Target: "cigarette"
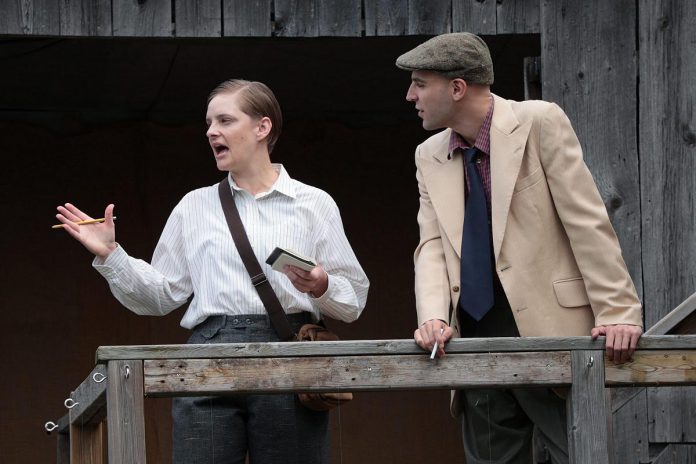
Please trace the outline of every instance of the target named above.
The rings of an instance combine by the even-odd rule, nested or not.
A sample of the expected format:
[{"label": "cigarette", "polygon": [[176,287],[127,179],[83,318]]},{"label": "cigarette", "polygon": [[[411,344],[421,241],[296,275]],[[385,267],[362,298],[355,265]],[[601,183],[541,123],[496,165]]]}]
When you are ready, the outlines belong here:
[{"label": "cigarette", "polygon": [[[434,345],[430,357],[430,359],[435,359],[435,355],[436,353],[438,348],[438,344],[437,339]],[[442,327],[440,330],[440,334],[442,335],[444,331],[444,330]]]},{"label": "cigarette", "polygon": [[[85,225],[99,223],[105,222],[106,218],[97,218],[99,219],[94,219],[86,220],[75,222],[76,225]],[[57,224],[52,226],[52,229],[64,228],[67,224]],[[116,217],[116,216],[112,217],[115,221]]]}]

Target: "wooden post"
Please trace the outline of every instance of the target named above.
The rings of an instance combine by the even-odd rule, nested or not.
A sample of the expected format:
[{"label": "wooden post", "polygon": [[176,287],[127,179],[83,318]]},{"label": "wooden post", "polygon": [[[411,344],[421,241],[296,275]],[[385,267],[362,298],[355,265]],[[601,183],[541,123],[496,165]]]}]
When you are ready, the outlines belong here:
[{"label": "wooden post", "polygon": [[122,361],[109,361],[107,369],[107,404],[108,438],[109,447],[108,454],[110,464],[145,464],[146,460],[144,414],[143,367],[142,360],[124,360]]},{"label": "wooden post", "polygon": [[571,352],[571,363],[572,381],[571,392],[567,402],[567,410],[569,450],[570,464],[609,464],[608,441],[604,387],[604,350],[579,350]]},{"label": "wooden post", "polygon": [[70,424],[70,464],[103,464],[107,462],[107,444],[106,431],[103,421],[96,425],[88,424],[84,425]]}]

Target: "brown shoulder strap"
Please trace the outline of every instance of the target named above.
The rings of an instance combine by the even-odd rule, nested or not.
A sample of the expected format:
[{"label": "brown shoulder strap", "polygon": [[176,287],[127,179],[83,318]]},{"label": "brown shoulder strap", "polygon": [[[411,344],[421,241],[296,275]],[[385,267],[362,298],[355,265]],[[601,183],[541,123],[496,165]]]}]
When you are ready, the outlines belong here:
[{"label": "brown shoulder strap", "polygon": [[261,268],[252,248],[235,204],[228,179],[226,178],[220,182],[218,190],[222,206],[228,226],[234,242],[252,282],[270,317],[272,325],[281,340],[287,341],[295,339],[296,335],[293,331],[283,308]]}]

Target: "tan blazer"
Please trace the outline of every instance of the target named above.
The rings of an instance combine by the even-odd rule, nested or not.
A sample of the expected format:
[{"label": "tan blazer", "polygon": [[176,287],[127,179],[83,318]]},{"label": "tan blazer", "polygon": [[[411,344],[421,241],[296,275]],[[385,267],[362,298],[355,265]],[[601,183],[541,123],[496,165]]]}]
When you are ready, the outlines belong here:
[{"label": "tan blazer", "polygon": [[[496,270],[509,301],[521,336],[561,336],[588,335],[595,325],[628,324],[642,326],[641,305],[623,260],[618,242],[605,208],[591,175],[583,161],[581,147],[566,115],[557,105],[541,101],[514,102],[495,96],[491,132],[492,231]],[[415,291],[419,323],[435,318],[448,321],[458,334],[457,306],[460,282],[460,251],[464,213],[464,169],[461,155],[448,156],[448,146],[451,130],[447,129],[431,137],[416,149],[417,176],[420,193],[420,209],[418,215],[420,242],[415,253]]]}]

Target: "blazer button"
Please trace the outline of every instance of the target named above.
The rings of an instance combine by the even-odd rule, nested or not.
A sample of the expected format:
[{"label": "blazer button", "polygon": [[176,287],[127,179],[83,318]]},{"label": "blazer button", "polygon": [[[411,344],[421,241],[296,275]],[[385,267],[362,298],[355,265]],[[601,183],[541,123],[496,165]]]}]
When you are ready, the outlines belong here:
[{"label": "blazer button", "polygon": [[458,285],[457,287],[456,285],[452,287],[452,291],[455,292],[459,292],[460,289]]}]

